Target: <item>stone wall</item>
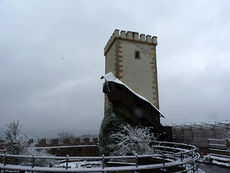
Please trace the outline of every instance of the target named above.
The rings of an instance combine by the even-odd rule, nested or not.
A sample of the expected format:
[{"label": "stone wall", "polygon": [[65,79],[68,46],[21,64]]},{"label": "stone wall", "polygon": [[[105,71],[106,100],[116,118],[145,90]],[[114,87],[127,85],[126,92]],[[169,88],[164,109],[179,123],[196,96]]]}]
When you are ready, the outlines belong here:
[{"label": "stone wall", "polygon": [[58,146],[63,146],[80,145],[97,145],[98,143],[98,138],[66,138],[62,139],[58,138],[50,138],[52,139],[47,138],[43,138],[41,139],[37,139],[39,140],[35,141],[32,139],[30,139],[30,143],[31,143],[35,142],[37,147],[41,147]]},{"label": "stone wall", "polygon": [[[139,94],[143,96],[154,105],[159,108],[158,102],[157,81],[157,74],[156,65],[155,58],[156,60],[155,53],[155,46],[153,45],[147,45],[139,43],[135,43],[123,41],[121,41],[121,51],[122,61],[120,61],[121,70],[120,77],[121,75],[121,80],[133,90]],[[135,51],[141,52],[140,53],[140,58],[139,59],[135,59],[135,54],[134,56]]]},{"label": "stone wall", "polygon": [[[56,146],[60,146],[77,145],[98,145],[98,138],[96,137],[92,138],[67,138],[63,139],[57,138],[43,138],[35,140],[33,139],[29,139],[28,142],[29,144],[34,143],[38,147],[43,147]],[[0,149],[4,148],[3,147],[4,141],[3,139],[0,139]]]},{"label": "stone wall", "polygon": [[[98,138],[94,137],[96,138],[67,138],[63,139],[57,138],[44,138],[36,140],[32,139],[29,139],[28,142],[29,144],[34,143],[38,150],[42,149],[46,149],[50,154],[58,156],[67,156],[65,155],[74,156],[97,156],[99,155],[98,146]],[[0,139],[0,154],[2,149],[3,152],[4,150],[4,146],[3,148],[4,140]],[[49,147],[47,148],[42,148],[44,147]]]},{"label": "stone wall", "polygon": [[96,145],[83,145],[79,146],[75,146],[66,148],[60,148],[56,147],[48,149],[48,153],[49,153],[53,155],[60,156],[67,156],[65,155],[72,156],[99,156],[98,146]]},{"label": "stone wall", "polygon": [[189,124],[173,125],[172,128],[172,133],[173,141],[178,142],[186,143],[188,144],[192,144],[202,148],[204,148],[208,147],[208,140],[209,138],[213,138],[217,139],[226,138],[227,132],[229,132],[230,130],[230,122],[215,122],[213,123],[203,123]]}]

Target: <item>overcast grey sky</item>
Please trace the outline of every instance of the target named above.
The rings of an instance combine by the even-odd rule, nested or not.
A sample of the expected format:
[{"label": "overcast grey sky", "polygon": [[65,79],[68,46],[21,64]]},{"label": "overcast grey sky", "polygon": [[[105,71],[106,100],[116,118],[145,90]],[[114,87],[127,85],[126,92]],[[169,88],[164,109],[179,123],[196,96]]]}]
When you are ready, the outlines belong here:
[{"label": "overcast grey sky", "polygon": [[72,129],[99,129],[103,115],[103,99],[102,86],[103,82],[99,79],[104,73],[104,60],[103,49],[115,28],[120,29],[134,31],[141,33],[154,35],[158,37],[157,55],[160,104],[160,109],[165,115],[164,123],[225,120],[229,119],[230,105],[230,94],[228,90],[230,86],[229,76],[230,72],[230,43],[230,1],[218,0],[180,0],[157,0],[145,0],[139,1],[131,0],[101,1],[77,0],[73,1],[67,0],[0,0],[0,128],[10,121],[19,119],[25,128],[53,129],[57,128]]}]

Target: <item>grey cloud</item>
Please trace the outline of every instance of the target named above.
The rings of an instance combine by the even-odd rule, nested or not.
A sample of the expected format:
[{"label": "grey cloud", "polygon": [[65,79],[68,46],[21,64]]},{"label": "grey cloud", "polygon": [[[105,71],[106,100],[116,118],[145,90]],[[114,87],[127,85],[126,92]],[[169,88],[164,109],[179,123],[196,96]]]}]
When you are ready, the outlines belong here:
[{"label": "grey cloud", "polygon": [[229,108],[228,104],[230,96],[228,92],[230,67],[228,42],[230,38],[229,1],[171,1],[120,1],[103,1],[97,2],[87,1],[7,1],[1,0],[0,5],[0,113],[1,118],[0,127],[12,120],[20,119],[26,128],[35,128],[52,129],[57,128],[88,129],[99,129],[100,123],[103,117],[103,103],[102,82],[99,78],[104,74],[104,61],[103,48],[115,28],[136,31],[140,33],[149,34],[158,36],[157,56],[160,99],[160,108],[167,118],[162,121],[168,123],[191,121],[218,120],[228,119]]}]

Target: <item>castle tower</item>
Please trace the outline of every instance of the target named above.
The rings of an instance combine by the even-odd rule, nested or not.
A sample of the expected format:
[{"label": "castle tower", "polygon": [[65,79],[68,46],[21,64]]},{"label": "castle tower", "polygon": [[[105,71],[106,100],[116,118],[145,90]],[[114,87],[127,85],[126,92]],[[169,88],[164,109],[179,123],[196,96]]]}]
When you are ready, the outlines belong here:
[{"label": "castle tower", "polygon": [[[140,34],[136,32],[124,31],[120,31],[116,29],[110,38],[104,49],[105,61],[105,73],[113,72],[114,75],[128,86],[137,93],[145,97],[149,101],[157,108],[159,109],[158,85],[157,78],[156,50],[157,42],[157,37],[148,35]],[[108,98],[105,98],[105,109],[109,102]]]}]

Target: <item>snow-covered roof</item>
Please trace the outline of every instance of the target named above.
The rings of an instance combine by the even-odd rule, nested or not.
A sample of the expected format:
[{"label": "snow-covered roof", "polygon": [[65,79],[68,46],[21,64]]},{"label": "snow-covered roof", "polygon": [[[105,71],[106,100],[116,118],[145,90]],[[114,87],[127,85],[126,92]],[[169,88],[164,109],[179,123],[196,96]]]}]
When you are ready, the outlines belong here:
[{"label": "snow-covered roof", "polygon": [[158,109],[149,101],[144,97],[140,95],[134,91],[124,83],[122,81],[115,77],[113,73],[111,72],[108,73],[101,77],[102,80],[103,78],[107,81],[114,82],[116,83],[124,86],[134,94],[141,99],[147,102],[156,110],[157,110],[158,113],[163,117],[165,116],[158,110],[160,109]]}]

